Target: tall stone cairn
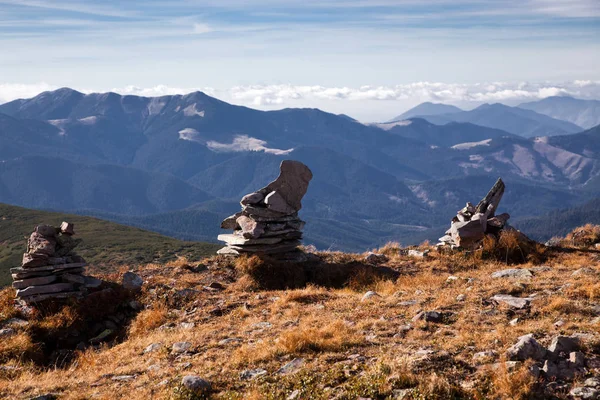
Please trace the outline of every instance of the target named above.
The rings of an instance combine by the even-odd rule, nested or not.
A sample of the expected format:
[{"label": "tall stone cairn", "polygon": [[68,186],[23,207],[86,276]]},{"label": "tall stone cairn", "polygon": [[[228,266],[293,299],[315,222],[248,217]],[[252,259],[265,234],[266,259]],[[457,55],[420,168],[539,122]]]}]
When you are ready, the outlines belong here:
[{"label": "tall stone cairn", "polygon": [[289,160],[284,160],[280,166],[280,174],[277,179],[262,189],[244,196],[241,201],[242,211],[227,218],[221,224],[221,229],[234,229],[233,234],[222,234],[218,236],[219,240],[226,242],[227,246],[219,250],[217,254],[238,255],[245,253],[280,254],[294,251],[300,243],[305,222],[299,219],[298,212],[302,207],[301,200],[307,191],[309,183],[313,176],[311,170],[301,162]]},{"label": "tall stone cairn", "polygon": [[95,278],[82,276],[86,263],[83,257],[76,255],[73,251],[82,239],[74,239],[74,225],[64,221],[59,228],[48,225],[38,225],[27,241],[27,251],[23,256],[21,267],[11,269],[13,281],[13,288],[17,289],[16,295],[17,299],[30,303],[51,299],[62,299],[70,297],[80,297],[86,292],[86,288],[99,286],[101,281]]}]

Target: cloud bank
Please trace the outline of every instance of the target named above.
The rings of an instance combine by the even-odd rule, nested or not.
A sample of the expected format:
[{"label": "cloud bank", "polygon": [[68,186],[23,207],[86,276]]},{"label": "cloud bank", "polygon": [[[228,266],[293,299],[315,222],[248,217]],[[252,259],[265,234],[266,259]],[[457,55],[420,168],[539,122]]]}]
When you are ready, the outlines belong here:
[{"label": "cloud bank", "polygon": [[[386,119],[404,110],[426,101],[465,106],[496,102],[514,105],[520,102],[537,100],[552,96],[569,96],[585,99],[600,99],[600,81],[590,80],[575,80],[564,82],[494,82],[472,83],[417,82],[383,86],[332,86],[284,84],[235,86],[230,88],[194,87],[176,87],[165,85],[158,85],[151,87],[139,87],[131,85],[119,88],[77,89],[85,93],[111,91],[126,95],[134,95],[150,97],[190,93],[196,91],[201,91],[209,95],[230,103],[266,110],[288,107],[315,107],[331,112],[348,114],[366,120]],[[44,91],[57,89],[59,86],[46,83],[27,84],[11,83],[0,83],[0,104],[19,98],[30,98]],[[195,105],[187,111],[200,116],[204,115],[203,110],[195,110]],[[256,148],[265,145],[251,142],[248,138],[245,143]]]}]

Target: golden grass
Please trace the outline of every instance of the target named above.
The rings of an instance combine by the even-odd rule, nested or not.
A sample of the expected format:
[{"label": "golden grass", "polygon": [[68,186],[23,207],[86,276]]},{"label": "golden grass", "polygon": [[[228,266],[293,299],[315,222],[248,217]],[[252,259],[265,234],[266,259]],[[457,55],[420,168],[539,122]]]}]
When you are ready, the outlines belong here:
[{"label": "golden grass", "polygon": [[141,311],[132,322],[129,329],[129,336],[142,336],[164,324],[167,320],[168,310],[167,306],[163,302],[153,303],[151,308]]},{"label": "golden grass", "polygon": [[304,322],[302,326],[285,331],[280,335],[277,346],[283,353],[297,354],[309,351],[316,352],[341,351],[347,348],[361,344],[365,340],[357,334],[355,330],[350,328],[341,320],[331,322],[324,326],[319,326],[323,321],[310,321]]},{"label": "golden grass", "polygon": [[576,247],[587,247],[599,242],[600,242],[600,225],[587,224],[576,228],[568,234],[565,238],[564,243]]},{"label": "golden grass", "polygon": [[[156,264],[138,270],[148,284],[137,299],[146,307],[131,320],[126,334],[120,340],[80,352],[70,364],[57,368],[31,363],[41,347],[39,332],[53,334],[77,325],[82,317],[103,315],[98,309],[89,315],[73,304],[62,309],[41,311],[31,318],[29,326],[15,328],[18,334],[0,341],[1,363],[20,367],[9,373],[0,373],[0,398],[27,398],[54,391],[62,399],[105,398],[182,398],[176,389],[183,375],[195,374],[213,383],[212,399],[283,399],[298,389],[300,398],[322,399],[393,398],[393,390],[410,388],[414,399],[524,399],[539,395],[538,387],[525,366],[510,370],[485,365],[503,362],[502,354],[523,334],[534,333],[545,346],[554,334],[598,333],[598,325],[592,325],[591,310],[598,300],[600,285],[597,274],[571,276],[572,272],[584,266],[599,269],[595,254],[586,250],[552,251],[545,254],[548,271],[535,272],[531,280],[492,279],[490,273],[506,267],[506,257],[483,259],[476,254],[431,252],[429,258],[417,259],[402,255],[396,244],[388,244],[386,268],[396,272],[396,276],[382,276],[379,270],[361,263],[365,254],[315,253],[322,261],[302,267],[323,275],[312,277],[293,289],[261,289],[260,274],[274,273],[276,283],[279,264],[260,257],[241,257],[236,260],[215,257],[202,261],[210,269],[198,274],[185,268],[185,260],[177,260],[167,267]],[[498,292],[524,296],[537,293],[530,312],[516,315],[488,300]],[[411,320],[419,310],[440,310],[452,316],[443,324]],[[296,357],[304,360],[299,371],[284,376],[275,372]],[[493,349],[498,353],[482,362],[481,370],[474,371],[473,353]],[[0,297],[2,320],[19,314],[1,292]],[[192,353],[179,355],[170,353],[173,342],[192,342]],[[263,368],[268,374],[252,380],[241,380],[242,371]],[[203,288],[212,281],[224,282],[228,289],[215,292]],[[161,350],[144,354],[143,350],[152,343],[162,343]],[[176,295],[178,289],[195,289],[184,301]],[[366,290],[374,290],[381,296],[360,301]],[[598,346],[593,341],[584,348],[588,358]],[[540,264],[529,258],[520,268],[535,268]],[[131,381],[112,380],[117,375],[134,375]],[[109,299],[102,299],[98,308],[109,309]],[[558,331],[554,324],[559,318],[566,322]],[[509,249],[515,244],[506,238],[502,245]],[[361,271],[363,275],[354,281],[348,276]],[[194,328],[182,328],[182,323],[194,322]],[[422,349],[433,351],[426,356],[418,356]],[[464,301],[456,301],[459,294],[467,296]],[[508,322],[518,316],[515,326]],[[400,330],[410,323],[409,331]],[[118,281],[118,273],[109,279]],[[453,274],[458,280],[446,279]]]}]

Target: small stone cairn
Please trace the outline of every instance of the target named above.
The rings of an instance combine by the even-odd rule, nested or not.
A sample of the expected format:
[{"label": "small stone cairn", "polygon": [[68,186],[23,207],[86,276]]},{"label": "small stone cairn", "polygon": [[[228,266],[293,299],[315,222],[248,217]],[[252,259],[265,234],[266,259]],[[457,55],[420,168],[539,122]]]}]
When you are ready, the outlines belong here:
[{"label": "small stone cairn", "polygon": [[307,191],[309,183],[313,175],[309,168],[301,162],[289,160],[284,160],[280,166],[280,174],[277,179],[262,189],[244,196],[241,201],[242,211],[227,218],[221,224],[221,229],[234,229],[233,234],[220,234],[218,239],[227,243],[227,246],[219,250],[217,254],[238,255],[245,253],[282,254],[293,252],[300,243],[302,236],[302,229],[305,222],[299,219],[298,212],[302,208],[301,200]]},{"label": "small stone cairn", "polygon": [[81,243],[81,239],[74,239],[74,225],[64,221],[59,228],[48,225],[38,225],[28,239],[27,252],[23,255],[22,266],[18,268],[12,268],[13,287],[17,290],[16,295],[18,299],[29,303],[52,299],[62,299],[70,297],[80,297],[86,292],[86,288],[96,287],[102,284],[100,280],[82,275],[86,264],[84,259],[73,252],[74,248]]},{"label": "small stone cairn", "polygon": [[439,239],[438,247],[444,247],[448,246],[452,248],[474,249],[479,245],[486,234],[490,234],[498,236],[502,230],[512,228],[508,226],[507,222],[510,216],[507,212],[499,215],[494,215],[497,209],[505,190],[505,183],[499,178],[485,197],[481,200],[477,206],[467,203],[465,207],[459,211],[456,216],[452,219],[451,228],[445,232],[447,234]]}]

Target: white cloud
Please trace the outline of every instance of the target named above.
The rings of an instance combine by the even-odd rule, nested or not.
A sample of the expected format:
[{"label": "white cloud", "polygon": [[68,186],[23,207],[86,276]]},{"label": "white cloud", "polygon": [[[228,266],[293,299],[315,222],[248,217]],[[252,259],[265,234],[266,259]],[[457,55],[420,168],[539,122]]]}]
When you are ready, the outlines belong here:
[{"label": "white cloud", "polygon": [[278,155],[285,155],[290,153],[294,148],[285,150],[270,148],[266,147],[267,142],[262,140],[244,135],[239,135],[234,138],[233,142],[229,144],[212,141],[207,141],[207,147],[216,152],[234,152],[257,151],[264,151],[262,152]]},{"label": "white cloud", "polygon": [[29,84],[7,83],[0,83],[0,104],[17,99],[31,98],[42,92],[59,88],[56,86],[45,83],[41,83]]},{"label": "white cloud", "polygon": [[318,100],[341,100],[362,101],[369,100],[386,101],[403,100],[447,102],[463,102],[467,101],[482,102],[499,102],[511,100],[518,100],[539,99],[551,96],[568,95],[584,98],[600,98],[600,81],[573,81],[562,83],[531,83],[525,82],[511,83],[501,82],[468,84],[421,82],[390,86],[362,86],[357,88],[343,87],[281,85],[267,85],[237,86],[230,89],[231,98],[246,104],[257,106],[277,105],[291,103],[295,100],[313,99]]}]

